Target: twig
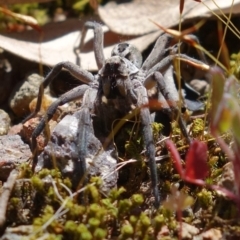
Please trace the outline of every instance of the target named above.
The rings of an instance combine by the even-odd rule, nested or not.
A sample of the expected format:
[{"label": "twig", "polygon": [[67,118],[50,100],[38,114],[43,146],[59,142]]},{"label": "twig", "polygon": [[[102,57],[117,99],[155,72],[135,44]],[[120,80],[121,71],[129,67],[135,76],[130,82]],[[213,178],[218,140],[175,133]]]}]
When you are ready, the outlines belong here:
[{"label": "twig", "polygon": [[6,220],[6,214],[8,202],[9,199],[13,188],[15,183],[18,176],[18,172],[15,168],[14,170],[12,170],[7,180],[4,184],[2,193],[0,197],[0,231],[3,228]]}]

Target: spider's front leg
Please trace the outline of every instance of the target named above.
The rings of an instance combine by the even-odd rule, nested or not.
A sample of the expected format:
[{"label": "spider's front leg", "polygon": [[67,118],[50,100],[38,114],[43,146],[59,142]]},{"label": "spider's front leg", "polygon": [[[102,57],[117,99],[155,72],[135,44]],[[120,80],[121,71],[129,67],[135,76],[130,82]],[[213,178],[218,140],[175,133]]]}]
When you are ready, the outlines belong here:
[{"label": "spider's front leg", "polygon": [[[110,189],[116,186],[118,177],[118,173],[115,171],[117,162],[117,156],[116,151],[113,145],[109,146],[108,148],[104,148],[98,136],[103,137],[101,129],[98,123],[98,118],[96,115],[95,102],[98,90],[98,85],[90,87],[85,91],[81,108],[72,115],[66,115],[56,126],[51,134],[51,138],[48,144],[44,149],[44,150],[38,157],[38,162],[36,170],[40,170],[44,167],[50,168],[53,167],[58,167],[64,176],[68,176],[72,181],[73,190],[77,190],[86,184],[89,176],[99,176],[103,181],[101,188],[102,192],[109,193]],[[84,201],[82,193],[79,196],[80,203]]]},{"label": "spider's front leg", "polygon": [[[159,208],[160,202],[160,198],[158,188],[158,183],[157,170],[155,158],[155,146],[153,140],[153,135],[151,125],[152,124],[151,119],[150,112],[148,108],[148,98],[146,89],[138,79],[134,80],[134,76],[137,76],[139,69],[135,65],[125,58],[118,56],[112,56],[110,59],[106,60],[104,67],[99,71],[100,79],[99,77],[100,82],[97,103],[99,103],[97,109],[99,111],[97,114],[101,120],[104,118],[102,108],[107,109],[110,114],[105,116],[104,122],[107,122],[110,127],[116,119],[125,117],[132,109],[134,105],[140,112],[141,123],[143,127],[143,137],[146,148],[147,157],[150,167],[150,172],[154,196],[155,198],[155,206]],[[108,137],[103,145],[108,146],[111,140]],[[104,95],[106,101],[102,101]]]},{"label": "spider's front leg", "polygon": [[[34,171],[37,161],[38,152],[37,147],[37,143],[36,139],[40,134],[43,130],[47,122],[51,119],[55,112],[58,106],[60,106],[68,102],[81,98],[89,87],[88,85],[84,84],[83,85],[75,88],[64,94],[56,101],[50,106],[48,110],[46,115],[44,116],[39,124],[32,134],[32,145],[31,147],[33,155],[33,163],[32,167]],[[60,72],[64,68],[68,70],[72,75],[81,81],[88,84],[92,84],[95,82],[94,77],[91,73],[78,67],[78,66],[70,62],[61,62],[54,67],[49,73],[45,79],[41,84],[39,90],[37,102],[36,107],[34,112],[24,120],[24,122],[28,120],[34,116],[38,113],[41,107],[43,93],[45,88]]]},{"label": "spider's front leg", "polygon": [[41,120],[39,124],[35,129],[32,134],[32,143],[31,147],[33,156],[33,160],[32,169],[34,170],[37,163],[38,156],[37,139],[37,138],[41,133],[44,129],[46,125],[50,120],[52,118],[58,107],[63,105],[74,100],[75,100],[79,99],[83,97],[86,90],[90,88],[90,86],[84,84],[82,85],[77,87],[64,94],[49,107],[46,114],[45,115]]},{"label": "spider's front leg", "polygon": [[83,48],[84,42],[86,35],[87,31],[91,28],[94,32],[93,46],[94,50],[95,57],[98,68],[99,69],[101,69],[103,67],[105,60],[105,59],[103,51],[103,32],[102,27],[99,23],[95,22],[86,22],[83,27],[81,34],[82,34],[81,39],[81,41],[79,46],[80,52]]},{"label": "spider's front leg", "polygon": [[152,184],[153,194],[155,198],[155,206],[157,209],[160,205],[160,196],[158,188],[158,184],[157,167],[155,159],[155,146],[153,138],[152,126],[151,128],[152,122],[150,112],[148,107],[145,107],[149,105],[149,104],[147,92],[145,87],[141,85],[136,88],[135,91],[138,100],[137,105],[140,109],[140,116],[141,120],[142,128],[144,143],[146,147],[146,152],[147,158],[149,162],[150,172],[151,182]]},{"label": "spider's front leg", "polygon": [[51,83],[53,79],[55,79],[62,70],[65,69],[73,76],[78,79],[82,82],[88,84],[94,82],[94,76],[89,72],[81,68],[73,63],[69,62],[61,62],[54,66],[54,67],[48,74],[44,80],[41,84],[39,88],[36,107],[34,112],[30,114],[27,118],[24,119],[23,123],[27,121],[37,115],[41,108],[43,93],[44,95],[44,89]]}]

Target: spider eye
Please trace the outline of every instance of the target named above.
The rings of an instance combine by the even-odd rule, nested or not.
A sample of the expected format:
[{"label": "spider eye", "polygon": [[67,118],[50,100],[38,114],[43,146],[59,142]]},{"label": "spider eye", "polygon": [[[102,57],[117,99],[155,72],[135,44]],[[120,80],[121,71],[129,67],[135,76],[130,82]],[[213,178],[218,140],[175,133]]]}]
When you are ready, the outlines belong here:
[{"label": "spider eye", "polygon": [[126,64],[121,57],[118,56],[114,56],[105,61],[105,65],[99,70],[99,74],[102,76],[115,76],[119,75],[124,76],[128,75],[128,70]]},{"label": "spider eye", "polygon": [[105,72],[111,75],[112,74],[117,74],[118,72],[119,64],[117,63],[106,63],[105,70]]},{"label": "spider eye", "polygon": [[120,43],[122,44],[118,44],[118,51],[121,53],[125,51],[129,46],[129,44],[127,43]]}]

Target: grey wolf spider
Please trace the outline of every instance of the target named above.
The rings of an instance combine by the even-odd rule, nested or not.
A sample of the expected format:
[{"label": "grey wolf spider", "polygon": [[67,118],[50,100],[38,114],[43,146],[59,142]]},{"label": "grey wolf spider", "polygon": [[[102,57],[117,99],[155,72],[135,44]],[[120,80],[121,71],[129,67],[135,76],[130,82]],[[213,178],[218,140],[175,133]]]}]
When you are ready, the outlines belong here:
[{"label": "grey wolf spider", "polygon": [[[76,181],[80,181],[86,174],[86,144],[90,131],[102,142],[102,146],[106,148],[104,142],[111,131],[110,127],[115,120],[122,118],[134,109],[138,109],[142,127],[143,138],[146,149],[146,156],[149,163],[152,187],[155,200],[155,207],[159,207],[160,203],[160,197],[158,187],[158,180],[156,163],[155,158],[155,148],[151,126],[152,122],[149,107],[149,98],[148,89],[155,88],[154,98],[161,102],[164,109],[173,117],[178,116],[179,124],[186,139],[190,141],[183,121],[179,113],[177,103],[179,95],[173,82],[173,72],[172,61],[176,56],[186,58],[192,61],[200,62],[182,54],[176,54],[177,44],[170,48],[170,43],[172,39],[171,35],[165,34],[161,35],[157,41],[151,53],[142,65],[142,55],[135,47],[126,43],[120,43],[113,48],[111,58],[105,59],[103,52],[103,34],[101,25],[95,22],[86,22],[83,29],[81,42],[79,47],[82,49],[86,33],[88,29],[93,29],[94,33],[94,52],[99,72],[95,75],[70,62],[60,62],[51,70],[41,85],[39,91],[37,103],[35,111],[25,121],[37,114],[40,110],[44,88],[55,78],[62,69],[66,69],[75,77],[84,83],[59,97],[49,108],[32,135],[33,169],[34,170],[38,160],[38,152],[36,139],[43,130],[46,124],[52,117],[58,106],[83,97],[82,106],[78,113],[79,122],[78,127],[78,134],[74,140],[77,144],[73,154],[75,157],[73,177]],[[171,81],[167,87],[164,78],[169,77],[170,76]]]}]

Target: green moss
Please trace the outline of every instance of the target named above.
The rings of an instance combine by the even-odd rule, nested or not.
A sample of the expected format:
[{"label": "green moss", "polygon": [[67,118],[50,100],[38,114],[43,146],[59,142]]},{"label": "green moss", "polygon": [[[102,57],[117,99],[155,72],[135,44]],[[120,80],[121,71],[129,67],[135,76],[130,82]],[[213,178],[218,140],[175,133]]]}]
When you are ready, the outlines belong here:
[{"label": "green moss", "polygon": [[240,78],[240,52],[238,53],[233,53],[230,58],[231,58],[230,63],[230,72],[235,75],[239,80]]},{"label": "green moss", "polygon": [[63,184],[70,189],[71,189],[72,185],[72,183],[70,179],[68,178],[64,178],[63,180]]},{"label": "green moss", "polygon": [[38,177],[40,176],[35,175],[31,178],[31,182],[33,186],[37,191],[44,192],[44,183],[41,178]]},{"label": "green moss", "polygon": [[51,174],[52,178],[59,179],[61,179],[62,176],[60,170],[58,169],[51,169],[50,172],[50,176]]},{"label": "green moss", "polygon": [[111,220],[116,219],[118,215],[118,209],[116,207],[115,203],[112,203],[111,199],[106,198],[106,199],[101,200],[101,205],[103,205],[103,206],[107,211],[108,215],[108,219]]},{"label": "green moss", "polygon": [[29,164],[27,163],[22,163],[19,167],[20,171],[19,178],[31,178],[33,173],[32,174],[32,170]]},{"label": "green moss", "polygon": [[205,209],[206,209],[212,206],[213,204],[213,195],[211,191],[204,189],[202,189],[201,192],[200,191],[197,195],[198,199],[200,202],[201,207]]},{"label": "green moss", "polygon": [[205,128],[204,120],[200,118],[196,118],[198,119],[194,119],[191,127],[192,135],[194,138],[198,138],[198,137],[202,136]]},{"label": "green moss", "polygon": [[17,207],[20,202],[20,199],[15,197],[12,197],[10,200],[10,205],[11,203],[12,207]]},{"label": "green moss", "polygon": [[103,180],[99,177],[94,176],[93,178],[92,176],[89,182],[90,183],[94,183],[95,185],[98,189],[102,186],[103,182]]},{"label": "green moss", "polygon": [[77,232],[78,232],[80,237],[79,238],[79,239],[86,240],[92,240],[93,238],[92,234],[91,233],[84,224],[80,224],[77,228]]},{"label": "green moss", "polygon": [[88,223],[90,227],[91,228],[95,229],[100,226],[101,223],[99,219],[95,218],[90,218],[88,221]]},{"label": "green moss", "polygon": [[105,218],[107,214],[107,209],[106,209],[98,204],[96,203],[94,203],[89,206],[87,214],[90,219],[91,217],[99,219],[102,222],[106,221],[105,220]]},{"label": "green moss", "polygon": [[128,214],[132,205],[131,201],[128,199],[122,199],[124,200],[120,200],[118,204],[118,216],[120,219],[124,217],[127,213]]},{"label": "green moss", "polygon": [[131,199],[133,206],[137,207],[143,204],[144,200],[142,195],[140,194],[133,194],[131,198]]},{"label": "green moss", "polygon": [[109,194],[109,199],[111,199],[111,202],[115,202],[114,201],[119,199],[120,198],[122,194],[126,192],[125,188],[121,187],[117,189],[116,188],[112,189]]},{"label": "green moss", "polygon": [[137,223],[139,219],[139,217],[132,215],[131,215],[129,219],[130,222],[133,227],[135,228]]},{"label": "green moss", "polygon": [[164,225],[165,223],[165,219],[163,215],[161,214],[157,215],[153,220],[153,228],[155,232],[156,235],[161,229]]},{"label": "green moss", "polygon": [[70,220],[66,222],[64,227],[64,231],[67,233],[71,233],[71,234],[75,232],[77,228],[78,225],[74,222],[74,221]]},{"label": "green moss", "polygon": [[148,216],[144,213],[141,213],[139,220],[138,232],[141,234],[139,234],[140,236],[143,235],[143,236],[146,235],[146,238],[151,227],[151,221]]},{"label": "green moss", "polygon": [[147,227],[149,227],[151,223],[151,222],[148,216],[146,216],[143,212],[140,216],[140,221],[142,225],[142,226]]},{"label": "green moss", "polygon": [[86,207],[82,205],[79,205],[75,203],[71,200],[69,198],[68,202],[67,200],[66,209],[68,209],[67,215],[68,217],[68,219],[72,219],[75,220],[80,218],[80,219],[85,215],[86,211]]},{"label": "green moss", "polygon": [[96,186],[92,185],[88,185],[87,190],[86,188],[86,193],[89,193],[93,202],[97,202],[95,203],[99,202],[100,198],[100,195],[98,187],[97,189]]},{"label": "green moss", "polygon": [[171,124],[172,128],[172,134],[175,135],[181,135],[181,131],[179,127],[178,126],[177,122],[175,121],[174,120]]},{"label": "green moss", "polygon": [[134,231],[133,227],[130,225],[123,225],[121,228],[121,234],[120,239],[125,239],[129,238],[133,235]]},{"label": "green moss", "polygon": [[141,160],[142,157],[141,156],[140,151],[141,153],[140,148],[142,148],[142,145],[139,149],[139,146],[135,143],[137,142],[131,141],[126,141],[125,145],[125,149],[127,157],[128,158],[135,158],[133,159]]},{"label": "green moss", "polygon": [[162,124],[155,122],[153,124],[152,122],[153,137],[155,142],[157,142],[159,139],[160,134],[162,130],[164,127]]},{"label": "green moss", "polygon": [[107,229],[97,228],[96,228],[93,234],[94,239],[99,240],[105,239],[107,235]]}]

